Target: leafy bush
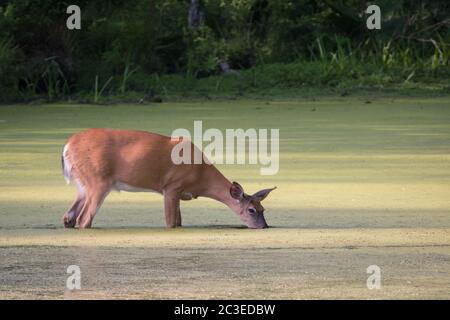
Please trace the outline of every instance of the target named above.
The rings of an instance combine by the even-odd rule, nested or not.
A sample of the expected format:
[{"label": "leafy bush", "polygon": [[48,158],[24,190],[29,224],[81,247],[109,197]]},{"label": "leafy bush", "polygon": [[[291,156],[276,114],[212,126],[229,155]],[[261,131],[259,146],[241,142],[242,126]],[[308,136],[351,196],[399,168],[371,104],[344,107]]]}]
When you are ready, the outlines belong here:
[{"label": "leafy bush", "polygon": [[[377,3],[382,9],[382,31],[368,31],[365,25],[365,2],[359,0],[325,1],[297,0],[284,1],[272,0],[204,0],[200,2],[202,22],[197,26],[189,26],[188,20],[190,1],[168,0],[107,0],[100,2],[85,0],[76,1],[82,9],[82,30],[70,31],[65,27],[67,2],[61,1],[12,0],[0,2],[0,100],[25,100],[40,96],[52,101],[74,96],[86,95],[97,100],[102,97],[158,90],[160,94],[180,93],[184,95],[194,90],[211,93],[227,90],[242,94],[246,91],[272,87],[293,88],[304,86],[325,86],[336,88],[343,84],[386,86],[390,84],[397,84],[448,80],[450,64],[450,21],[448,17],[450,2],[445,0],[429,1],[397,1],[381,0]],[[223,76],[219,62],[225,62],[233,71]]]},{"label": "leafy bush", "polygon": [[13,43],[11,39],[0,39],[0,89],[2,93],[0,96],[0,101],[5,101],[12,98],[17,93],[18,89],[18,85],[20,73],[17,67],[18,57],[19,53],[17,47]]}]

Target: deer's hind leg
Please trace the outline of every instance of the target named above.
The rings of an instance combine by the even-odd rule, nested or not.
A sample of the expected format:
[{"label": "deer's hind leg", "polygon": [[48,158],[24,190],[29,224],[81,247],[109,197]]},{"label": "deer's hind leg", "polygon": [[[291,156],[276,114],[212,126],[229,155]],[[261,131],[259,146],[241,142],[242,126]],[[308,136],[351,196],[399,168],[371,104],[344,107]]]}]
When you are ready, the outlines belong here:
[{"label": "deer's hind leg", "polygon": [[77,196],[74,202],[67,212],[63,215],[63,219],[64,227],[67,228],[74,228],[76,224],[77,218],[79,215],[84,205],[86,200],[86,196],[84,187],[77,181]]},{"label": "deer's hind leg", "polygon": [[67,228],[74,228],[77,220],[77,218],[84,205],[85,201],[84,197],[78,193],[76,199],[68,211],[63,215],[63,219],[64,227]]},{"label": "deer's hind leg", "polygon": [[107,183],[103,183],[93,187],[88,185],[86,192],[86,200],[80,213],[77,218],[77,222],[80,229],[90,228],[94,219],[95,215],[102,204],[104,200],[109,193],[111,189],[111,184]]}]

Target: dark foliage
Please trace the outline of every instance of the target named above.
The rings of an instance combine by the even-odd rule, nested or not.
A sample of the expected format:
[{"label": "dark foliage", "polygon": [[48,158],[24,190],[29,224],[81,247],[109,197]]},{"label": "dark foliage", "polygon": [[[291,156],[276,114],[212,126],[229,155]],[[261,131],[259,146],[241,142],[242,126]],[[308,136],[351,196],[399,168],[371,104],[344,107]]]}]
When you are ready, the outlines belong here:
[{"label": "dark foliage", "polygon": [[170,79],[170,75],[180,75],[188,84],[197,79],[218,75],[225,71],[220,66],[227,66],[227,73],[250,72],[249,86],[257,86],[259,77],[266,82],[296,87],[308,83],[312,85],[335,85],[337,81],[353,80],[363,83],[376,74],[385,82],[426,81],[448,77],[450,65],[450,4],[447,0],[429,1],[410,0],[398,1],[381,0],[377,2],[382,12],[382,30],[370,31],[365,27],[367,1],[356,0],[324,1],[303,0],[289,1],[263,0],[203,0],[194,8],[189,0],[76,1],[82,11],[82,29],[69,31],[66,27],[66,9],[70,2],[51,0],[12,0],[0,2],[0,101],[25,100],[44,95],[49,100],[61,99],[71,95],[89,95],[97,99],[103,95],[124,94],[129,91],[165,90],[161,79]]}]

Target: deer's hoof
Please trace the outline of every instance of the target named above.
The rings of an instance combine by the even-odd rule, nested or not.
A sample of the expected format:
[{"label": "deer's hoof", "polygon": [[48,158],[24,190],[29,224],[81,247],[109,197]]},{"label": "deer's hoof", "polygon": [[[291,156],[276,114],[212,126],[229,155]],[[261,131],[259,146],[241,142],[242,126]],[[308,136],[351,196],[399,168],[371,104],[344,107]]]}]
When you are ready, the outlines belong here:
[{"label": "deer's hoof", "polygon": [[76,220],[73,216],[72,219],[68,213],[65,213],[63,217],[63,223],[65,228],[74,228],[76,224]]}]

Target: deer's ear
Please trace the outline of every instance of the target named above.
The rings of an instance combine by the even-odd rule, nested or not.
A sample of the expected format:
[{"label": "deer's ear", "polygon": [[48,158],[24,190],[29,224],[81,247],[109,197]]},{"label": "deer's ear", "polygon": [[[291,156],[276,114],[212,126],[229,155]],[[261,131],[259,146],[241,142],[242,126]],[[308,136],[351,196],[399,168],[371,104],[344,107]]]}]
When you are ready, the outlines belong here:
[{"label": "deer's ear", "polygon": [[239,200],[243,199],[244,193],[244,191],[242,187],[239,183],[235,182],[233,182],[231,187],[230,188],[230,195],[235,199]]},{"label": "deer's ear", "polygon": [[259,191],[252,195],[252,198],[256,198],[260,201],[264,200],[268,195],[270,192],[277,188],[278,187],[273,187],[275,188],[264,189]]}]

